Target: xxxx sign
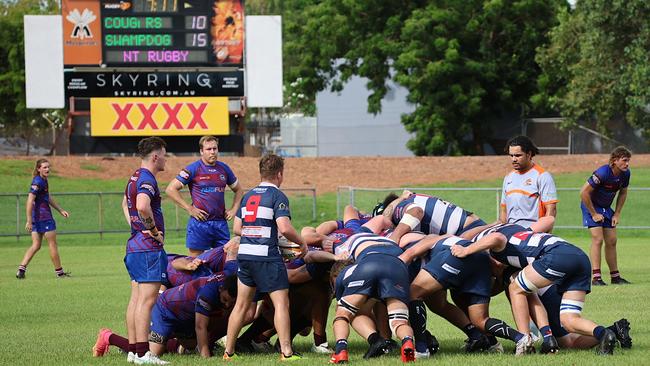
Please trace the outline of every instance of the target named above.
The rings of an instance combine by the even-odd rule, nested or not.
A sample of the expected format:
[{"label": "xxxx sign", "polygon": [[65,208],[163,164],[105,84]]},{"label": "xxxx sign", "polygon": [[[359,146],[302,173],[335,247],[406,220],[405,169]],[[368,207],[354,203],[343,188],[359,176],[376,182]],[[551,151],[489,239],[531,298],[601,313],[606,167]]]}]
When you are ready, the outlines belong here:
[{"label": "xxxx sign", "polygon": [[228,97],[201,97],[167,98],[91,98],[91,136],[155,136],[214,135],[229,135]]}]

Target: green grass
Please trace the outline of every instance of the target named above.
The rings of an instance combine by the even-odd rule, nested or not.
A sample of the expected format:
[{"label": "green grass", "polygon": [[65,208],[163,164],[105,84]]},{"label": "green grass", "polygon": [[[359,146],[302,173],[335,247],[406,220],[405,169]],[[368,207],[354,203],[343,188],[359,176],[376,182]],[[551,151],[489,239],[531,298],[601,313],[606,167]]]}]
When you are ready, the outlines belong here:
[{"label": "green grass", "polygon": [[[92,359],[90,351],[99,327],[109,327],[121,334],[125,333],[123,316],[129,293],[128,277],[123,262],[126,234],[105,234],[101,240],[98,234],[77,235],[59,235],[60,252],[64,268],[73,272],[73,277],[65,280],[55,279],[45,246],[30,264],[26,280],[20,282],[14,278],[16,268],[30,243],[28,238],[0,237],[0,332],[3,336],[0,346],[0,365],[74,365],[107,364],[123,365],[126,360],[113,349],[108,356],[101,359]],[[633,349],[628,351],[617,349],[614,357],[597,357],[590,351],[563,351],[557,356],[535,356],[519,358],[509,355],[464,355],[459,351],[464,335],[436,316],[430,314],[428,327],[441,342],[441,353],[424,363],[450,365],[481,365],[496,364],[531,365],[642,365],[650,358],[649,345],[650,323],[644,320],[645,305],[650,299],[650,283],[647,278],[647,263],[650,251],[647,246],[650,235],[648,230],[620,230],[619,262],[623,275],[635,285],[598,287],[588,296],[584,315],[605,325],[626,316],[632,324]],[[54,196],[72,215],[69,221],[57,216],[59,230],[79,231],[97,226],[98,196],[56,196],[57,192],[123,191],[124,179],[105,181],[60,178],[55,175],[49,180]],[[0,162],[3,178],[0,182],[0,193],[25,192],[31,176],[31,162],[5,160]],[[443,192],[442,196],[489,219],[494,217],[495,196],[484,193]],[[637,220],[645,225],[645,212],[650,205],[650,192],[639,192],[638,196],[630,195],[623,216],[623,225],[629,225]],[[125,226],[119,207],[121,198],[119,194],[102,196],[105,229],[124,230]],[[311,217],[311,195],[293,193],[290,197],[294,223],[297,228],[315,223]],[[16,196],[0,197],[0,233],[15,232]],[[367,345],[354,334],[351,338],[352,364],[400,365],[396,355],[367,363],[360,359]],[[318,195],[317,205],[318,221],[334,219],[336,211],[336,193]],[[167,235],[167,252],[186,252],[183,243],[186,213],[179,211],[179,231]],[[305,353],[308,359],[301,364],[325,364],[328,357],[307,353],[312,337],[299,337],[295,340],[297,350]],[[560,220],[574,220],[578,200],[571,197],[575,192],[568,192],[559,205]],[[585,230],[557,230],[557,234],[587,250],[589,238]],[[513,324],[509,307],[501,295],[492,301],[491,315]],[[167,356],[163,357],[175,365],[206,365],[222,362],[216,359],[204,361],[196,356]],[[590,172],[556,176],[558,187],[579,187]],[[236,364],[249,365],[272,364],[278,359],[275,355],[248,356]],[[650,169],[634,169],[632,186],[650,186]],[[164,209],[169,233],[176,225],[175,207],[167,203]],[[357,199],[358,207],[369,209],[383,193]],[[460,187],[498,187],[501,181],[453,184]],[[18,199],[20,219],[24,220],[24,196]],[[331,326],[328,330],[330,345],[334,342]],[[513,350],[513,344],[503,342],[508,352]]]},{"label": "green grass", "polygon": [[94,164],[83,164],[79,167],[84,170],[95,171],[100,171],[104,170],[99,166]]},{"label": "green grass", "polygon": [[[30,264],[26,280],[20,281],[14,278],[16,267],[29,243],[26,239],[0,239],[1,256],[0,263],[0,329],[3,339],[0,349],[0,365],[74,365],[125,364],[124,357],[113,350],[103,359],[92,359],[90,351],[99,327],[109,327],[118,333],[125,334],[123,316],[129,293],[128,277],[123,262],[125,235],[111,234],[99,240],[97,235],[59,236],[61,258],[66,270],[72,271],[74,277],[63,280],[55,279],[46,248],[42,249]],[[487,365],[491,364],[536,365],[542,363],[552,365],[644,365],[648,357],[650,325],[645,319],[644,305],[648,302],[650,283],[647,278],[648,235],[640,232],[626,231],[620,238],[619,262],[624,275],[635,284],[628,286],[610,286],[595,289],[587,298],[584,316],[607,325],[622,317],[627,317],[632,324],[633,349],[623,351],[617,348],[615,356],[606,358],[595,356],[591,350],[575,351],[564,350],[557,356],[535,355],[518,359],[511,355],[463,355],[458,349],[463,343],[464,335],[437,316],[430,314],[428,327],[441,342],[441,352],[427,363],[447,365]],[[366,343],[353,334],[351,338],[352,362],[356,364],[398,365],[397,355],[366,363],[360,359],[366,348]],[[304,353],[308,359],[301,364],[326,364],[327,357],[308,353],[312,336],[296,338],[296,349]],[[510,312],[503,296],[494,297],[491,307],[491,315],[513,324]],[[163,359],[171,360],[175,365],[212,364],[220,360],[202,360],[196,356],[167,356]],[[587,250],[588,237],[585,232],[566,231],[557,233]],[[275,355],[248,356],[236,364],[249,365],[272,364],[277,359]],[[171,239],[166,243],[167,252],[185,252],[181,239]],[[503,341],[508,353],[514,349],[512,343]],[[333,343],[332,327],[328,327],[329,342]]]}]

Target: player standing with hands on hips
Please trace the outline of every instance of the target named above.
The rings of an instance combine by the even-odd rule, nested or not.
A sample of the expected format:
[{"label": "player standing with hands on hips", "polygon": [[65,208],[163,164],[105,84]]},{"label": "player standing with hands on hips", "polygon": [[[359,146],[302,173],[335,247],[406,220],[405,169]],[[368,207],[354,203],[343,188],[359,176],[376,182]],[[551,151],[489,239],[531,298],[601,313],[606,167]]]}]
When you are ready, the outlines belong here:
[{"label": "player standing with hands on hips", "polygon": [[55,208],[63,217],[68,218],[70,214],[61,208],[49,194],[49,188],[48,179],[50,172],[50,162],[46,159],[39,159],[36,162],[31,185],[26,205],[26,210],[27,218],[25,228],[28,232],[31,232],[32,244],[26,252],[16,274],[16,278],[21,279],[25,278],[27,266],[35,254],[40,250],[43,238],[47,240],[50,252],[50,256],[56,272],[57,278],[62,278],[69,277],[69,273],[65,272],[62,268],[56,239],[56,224],[52,215],[50,206]]},{"label": "player standing with hands on hips", "polygon": [[[630,282],[621,277],[618,270],[616,246],[617,240],[616,227],[620,219],[620,215],[627,197],[627,188],[629,184],[631,174],[629,168],[631,153],[627,148],[620,146],[611,151],[609,163],[598,168],[582,187],[580,195],[584,226],[589,229],[591,236],[591,248],[590,255],[593,276],[592,285],[601,286],[606,285],[601,276],[601,251],[603,239],[605,243],[605,258],[609,268],[612,284],[629,284]],[[615,210],[612,210],[611,205],[618,191],[618,197],[616,203]]]}]

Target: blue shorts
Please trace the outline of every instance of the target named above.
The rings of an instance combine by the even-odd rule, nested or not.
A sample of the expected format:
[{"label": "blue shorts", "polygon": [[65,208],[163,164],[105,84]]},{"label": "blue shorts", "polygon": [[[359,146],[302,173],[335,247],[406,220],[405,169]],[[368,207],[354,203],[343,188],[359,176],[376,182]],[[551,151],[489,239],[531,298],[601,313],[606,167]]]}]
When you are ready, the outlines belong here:
[{"label": "blue shorts", "polygon": [[583,219],[583,226],[590,228],[593,227],[614,228],[615,226],[612,225],[612,219],[614,212],[611,207],[604,208],[594,205],[596,212],[600,214],[604,217],[603,221],[599,222],[595,222],[592,217],[585,205],[581,202],[581,207]]},{"label": "blue shorts", "polygon": [[557,286],[557,292],[562,293],[569,291],[584,291],[589,294],[591,287],[591,265],[588,256],[579,248],[567,243],[551,245],[543,254],[540,258],[534,260],[531,265],[538,274],[547,279],[554,282]]},{"label": "blue shorts", "polygon": [[[488,252],[478,252],[462,259],[455,257],[451,254],[450,247],[442,244],[444,239],[437,243],[435,247],[431,250],[431,259],[421,268],[426,271],[442,285],[446,289],[453,289],[461,293],[477,295],[479,297],[490,298],[492,285],[492,276],[490,266],[490,258]],[[486,303],[483,298],[481,301],[474,299],[475,303]],[[457,243],[460,245],[469,241],[464,240]]]},{"label": "blue shorts", "polygon": [[159,251],[139,252],[131,253],[127,253],[124,259],[125,264],[131,280],[140,283],[146,283],[165,282],[167,275],[166,271],[167,265],[167,256],[164,250]]},{"label": "blue shorts", "polygon": [[338,276],[336,282],[336,297],[338,300],[349,295],[359,294],[380,300],[385,300],[389,298],[395,298],[407,304],[409,303],[409,291],[410,287],[409,276],[406,265],[398,258],[391,255],[380,253],[365,255],[363,259],[352,265],[345,268]]},{"label": "blue shorts", "polygon": [[[174,335],[180,338],[193,338],[194,333],[194,321],[183,321],[177,320],[158,300],[151,311],[150,332],[162,337],[163,342],[170,338]],[[152,337],[158,339],[160,338],[154,337]]]},{"label": "blue shorts", "polygon": [[49,220],[46,220],[33,222],[32,227],[32,232],[41,233],[45,233],[51,231],[56,231],[56,224],[53,218]]},{"label": "blue shorts", "polygon": [[[557,286],[552,285],[547,288],[541,289],[538,294],[541,301],[547,312],[550,327],[553,334],[556,338],[560,338],[569,334],[569,332],[562,327],[560,319],[560,308],[562,296],[557,290]],[[545,290],[543,294],[541,290]]]},{"label": "blue shorts", "polygon": [[195,250],[206,250],[222,246],[226,244],[230,238],[230,234],[227,222],[225,220],[203,221],[197,221],[194,217],[190,217],[187,225],[186,244],[187,248]]},{"label": "blue shorts", "polygon": [[239,280],[245,285],[249,287],[255,287],[258,294],[269,293],[279,290],[289,289],[289,282],[286,268],[284,262],[278,262],[252,261],[240,259],[237,275]]}]

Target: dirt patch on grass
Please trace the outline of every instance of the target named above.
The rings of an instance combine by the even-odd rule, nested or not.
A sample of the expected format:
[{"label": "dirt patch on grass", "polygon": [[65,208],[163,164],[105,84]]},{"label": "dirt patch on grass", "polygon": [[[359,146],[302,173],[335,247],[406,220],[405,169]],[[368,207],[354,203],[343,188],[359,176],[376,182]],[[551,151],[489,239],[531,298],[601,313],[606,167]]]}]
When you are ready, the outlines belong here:
[{"label": "dirt patch on grass", "polygon": [[[349,186],[382,188],[468,181],[480,181],[501,178],[511,170],[509,158],[505,156],[487,156],[485,157],[425,157],[403,158],[367,157],[331,158],[287,158],[285,162],[285,181],[282,187],[293,188],[315,187],[318,194],[335,191],[338,186]],[[134,157],[112,158],[107,159],[100,157],[57,157],[49,157],[56,175],[72,178],[83,177],[97,179],[126,179],[132,171],[139,166],[139,159]],[[553,174],[590,171],[607,162],[608,155],[551,155],[535,157],[535,161]],[[238,157],[219,158],[231,167],[245,187],[252,187],[259,181],[258,166],[258,158]],[[160,174],[159,181],[165,183],[171,180],[182,167],[198,159],[198,157],[169,157],[166,170]],[[632,167],[650,167],[650,155],[633,155]],[[5,157],[1,159],[15,159],[35,161],[37,157]]]}]

